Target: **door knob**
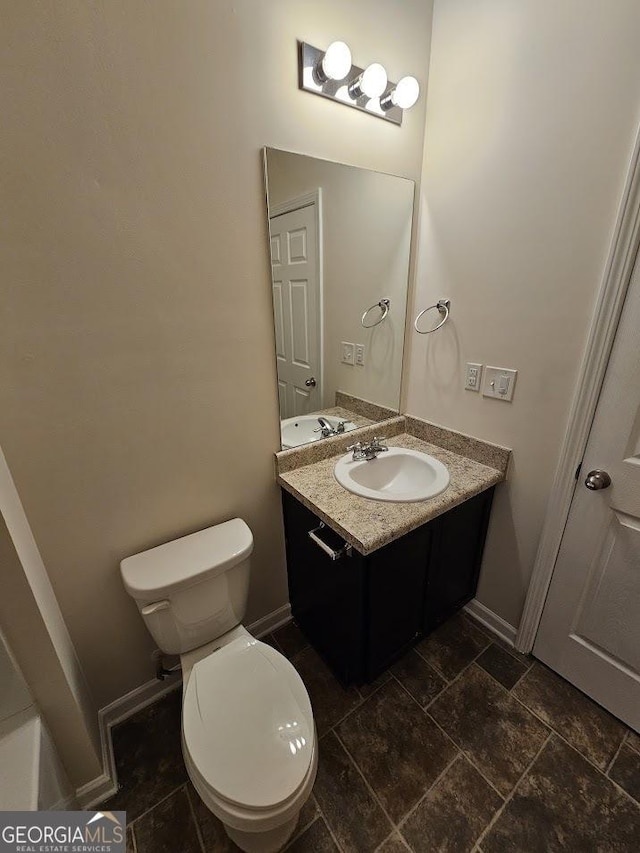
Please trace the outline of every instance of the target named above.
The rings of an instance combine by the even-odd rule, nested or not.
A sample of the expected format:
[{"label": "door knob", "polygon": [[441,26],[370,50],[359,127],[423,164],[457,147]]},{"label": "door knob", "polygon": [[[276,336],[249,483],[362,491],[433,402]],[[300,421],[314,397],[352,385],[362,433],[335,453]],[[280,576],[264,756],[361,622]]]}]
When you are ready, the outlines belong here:
[{"label": "door knob", "polygon": [[305,386],[310,387],[316,387],[317,384],[315,379],[316,378],[312,377],[305,381]]},{"label": "door knob", "polygon": [[599,490],[608,488],[611,484],[611,480],[610,476],[605,470],[595,469],[589,472],[585,480],[585,486],[591,490]]}]

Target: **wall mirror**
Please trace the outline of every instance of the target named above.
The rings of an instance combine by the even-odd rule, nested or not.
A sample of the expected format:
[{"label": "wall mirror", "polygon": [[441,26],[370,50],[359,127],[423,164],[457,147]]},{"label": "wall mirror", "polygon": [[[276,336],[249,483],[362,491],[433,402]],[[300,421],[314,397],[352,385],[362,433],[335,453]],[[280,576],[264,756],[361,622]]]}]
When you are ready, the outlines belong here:
[{"label": "wall mirror", "polygon": [[290,448],[393,416],[399,409],[414,192],[414,181],[267,147],[265,157],[277,372],[282,448]]}]

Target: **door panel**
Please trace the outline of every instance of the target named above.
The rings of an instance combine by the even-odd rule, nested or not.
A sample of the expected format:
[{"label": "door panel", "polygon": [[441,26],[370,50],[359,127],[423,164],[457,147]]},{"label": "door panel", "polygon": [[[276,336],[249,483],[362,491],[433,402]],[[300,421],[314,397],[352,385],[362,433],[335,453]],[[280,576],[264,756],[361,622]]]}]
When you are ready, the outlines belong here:
[{"label": "door panel", "polygon": [[[636,729],[640,729],[640,334],[640,265],[636,262],[585,454],[562,543],[534,648],[534,654],[605,707]],[[593,491],[586,488],[585,479],[591,470],[606,470],[612,479],[609,488]]]},{"label": "door panel", "polygon": [[[273,298],[280,414],[282,419],[308,413],[320,408],[321,394],[321,366],[319,252],[317,241],[318,225],[317,221],[318,209],[316,203],[270,218]],[[316,386],[304,384],[313,377]]]}]

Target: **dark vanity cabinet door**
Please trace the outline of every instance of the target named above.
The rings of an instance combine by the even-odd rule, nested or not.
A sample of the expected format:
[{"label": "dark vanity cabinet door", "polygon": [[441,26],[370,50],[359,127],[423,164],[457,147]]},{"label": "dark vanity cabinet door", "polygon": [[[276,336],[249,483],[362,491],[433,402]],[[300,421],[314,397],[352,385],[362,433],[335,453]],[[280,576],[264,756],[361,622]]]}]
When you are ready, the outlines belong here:
[{"label": "dark vanity cabinet door", "polygon": [[489,520],[494,488],[490,488],[456,507],[434,520],[430,525],[433,532],[427,579],[424,613],[424,634],[428,634],[475,596]]},{"label": "dark vanity cabinet door", "polygon": [[[309,536],[309,532],[318,530],[320,520],[292,496],[283,491],[283,500],[289,592],[293,616],[311,644],[321,655],[344,684],[360,683],[365,679],[362,640],[365,632],[364,615],[364,557],[354,550],[349,555],[345,554],[333,561]],[[339,550],[345,543],[327,527],[316,533],[329,546]]]},{"label": "dark vanity cabinet door", "polygon": [[[284,490],[283,497],[289,591],[293,616],[308,639],[344,684],[371,682],[421,637],[427,634],[471,599],[475,594],[493,494],[492,488],[367,556],[352,549],[348,555],[344,550],[344,540],[321,522],[313,513]],[[331,549],[341,554],[335,561],[308,535],[312,531]]]},{"label": "dark vanity cabinet door", "polygon": [[426,579],[432,532],[430,525],[425,525],[374,552],[366,558],[366,585],[367,595],[365,603],[367,613],[365,647],[365,675],[367,681],[372,681],[389,666],[422,635],[423,610],[426,588]]}]

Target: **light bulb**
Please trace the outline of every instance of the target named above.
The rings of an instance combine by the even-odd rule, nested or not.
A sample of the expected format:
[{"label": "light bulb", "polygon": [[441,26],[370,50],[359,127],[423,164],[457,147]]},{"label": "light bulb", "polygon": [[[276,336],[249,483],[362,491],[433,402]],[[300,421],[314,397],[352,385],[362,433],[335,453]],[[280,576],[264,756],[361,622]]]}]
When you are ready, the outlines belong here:
[{"label": "light bulb", "polygon": [[405,76],[400,80],[391,94],[392,99],[395,105],[405,110],[411,108],[417,101],[419,96],[420,90],[418,81],[413,76]]},{"label": "light bulb", "polygon": [[333,80],[341,80],[345,78],[351,69],[352,63],[351,52],[347,44],[341,41],[335,41],[330,44],[325,53],[321,61],[322,76],[326,79]]},{"label": "light bulb", "polygon": [[419,96],[420,89],[418,81],[413,76],[404,76],[396,85],[381,101],[380,104],[383,110],[388,111],[392,106],[396,106],[404,110],[411,108],[416,102]]},{"label": "light bulb", "polygon": [[376,98],[381,96],[385,90],[387,85],[387,73],[383,66],[379,63],[371,63],[364,71],[361,76],[359,86],[361,92],[369,98]]}]

